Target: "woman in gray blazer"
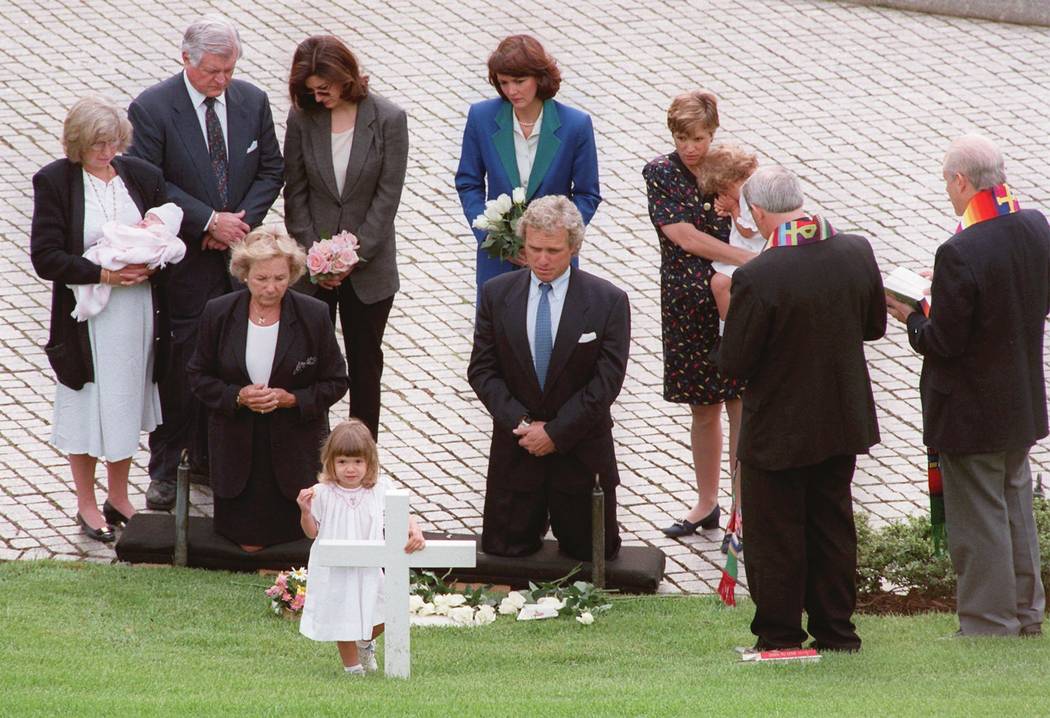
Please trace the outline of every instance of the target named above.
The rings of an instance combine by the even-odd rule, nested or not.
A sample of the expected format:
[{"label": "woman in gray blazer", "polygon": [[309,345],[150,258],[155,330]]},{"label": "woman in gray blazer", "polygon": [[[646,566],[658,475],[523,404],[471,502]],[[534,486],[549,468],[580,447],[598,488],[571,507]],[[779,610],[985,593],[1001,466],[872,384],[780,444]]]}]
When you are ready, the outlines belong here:
[{"label": "woman in gray blazer", "polygon": [[299,289],[314,294],[328,304],[333,322],[338,311],[343,332],[349,372],[350,414],[362,420],[377,437],[380,408],[380,387],[383,364],[382,338],[398,284],[394,223],[404,183],[408,149],[407,116],[402,109],[367,89],[368,77],[361,75],[355,55],[340,40],[331,36],[313,36],[301,42],[294,53],[289,80],[292,107],[288,116],[285,143],[285,209],[287,230],[307,251],[317,241],[346,230],[358,237],[360,262],[348,274],[314,285],[300,282]]}]

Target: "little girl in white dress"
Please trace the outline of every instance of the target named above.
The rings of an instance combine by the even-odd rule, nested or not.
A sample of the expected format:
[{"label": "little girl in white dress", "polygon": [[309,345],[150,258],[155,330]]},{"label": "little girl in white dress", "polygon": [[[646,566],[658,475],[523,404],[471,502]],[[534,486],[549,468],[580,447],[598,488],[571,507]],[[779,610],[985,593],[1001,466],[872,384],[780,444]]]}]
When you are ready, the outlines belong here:
[{"label": "little girl in white dress", "polygon": [[[712,147],[705,158],[698,181],[702,193],[719,195],[714,205],[719,214],[732,216],[733,222],[728,243],[732,246],[746,249],[758,255],[764,247],[766,240],[759,232],[746,203],[741,200],[740,191],[743,184],[758,167],[757,159],[754,154],[734,144],[724,143]],[[711,288],[720,317],[720,335],[728,309],[732,275],[736,269],[736,265],[716,261],[711,263],[715,273],[711,280]]]},{"label": "little girl in white dress", "polygon": [[[301,512],[301,525],[307,537],[316,539],[369,540],[382,541],[384,536],[384,497],[391,484],[385,477],[379,477],[378,452],[370,431],[360,420],[352,419],[334,428],[321,450],[322,469],[315,486],[302,490],[297,499]],[[312,548],[308,568],[307,591],[299,632],[312,640],[336,642],[346,673],[356,675],[377,669],[374,639],[383,632],[382,571],[379,567],[329,567],[318,565]],[[410,516],[407,552],[418,551],[426,545],[415,519]]]}]

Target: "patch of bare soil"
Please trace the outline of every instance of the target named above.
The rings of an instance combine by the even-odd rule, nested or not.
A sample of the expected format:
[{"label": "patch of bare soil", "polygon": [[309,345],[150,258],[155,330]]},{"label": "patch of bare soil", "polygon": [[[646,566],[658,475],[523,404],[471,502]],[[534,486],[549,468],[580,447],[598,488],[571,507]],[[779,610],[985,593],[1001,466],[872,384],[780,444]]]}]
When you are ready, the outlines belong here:
[{"label": "patch of bare soil", "polygon": [[857,605],[857,612],[876,615],[912,615],[933,612],[953,612],[957,609],[954,597],[932,596],[913,590],[906,594],[883,592],[858,596]]}]

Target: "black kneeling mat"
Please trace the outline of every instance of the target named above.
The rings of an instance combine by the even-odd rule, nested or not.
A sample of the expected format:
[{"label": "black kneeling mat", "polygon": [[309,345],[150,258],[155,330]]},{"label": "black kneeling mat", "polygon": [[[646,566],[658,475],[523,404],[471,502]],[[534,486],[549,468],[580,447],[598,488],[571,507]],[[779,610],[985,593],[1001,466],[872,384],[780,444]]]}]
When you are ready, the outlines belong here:
[{"label": "black kneeling mat", "polygon": [[[189,517],[187,564],[192,567],[236,571],[254,571],[260,569],[282,570],[307,565],[312,540],[305,538],[292,542],[270,546],[254,553],[246,552],[230,540],[214,532],[211,517]],[[116,544],[116,553],[119,560],[134,563],[169,564],[173,562],[175,532],[173,515],[166,513],[149,513],[137,512],[123,530]]]},{"label": "black kneeling mat", "polygon": [[[210,517],[189,517],[188,566],[233,571],[280,570],[307,565],[312,540],[307,539],[271,546],[254,553],[245,552],[238,545],[215,533]],[[530,581],[550,581],[566,575],[580,562],[559,552],[555,541],[547,540],[539,551],[531,556],[516,558],[495,556],[478,551],[476,568],[454,568],[450,579],[473,583],[489,583],[525,589]],[[171,514],[138,512],[133,516],[115,544],[118,560],[132,563],[169,564],[173,562],[174,544],[174,518]],[[623,546],[615,559],[606,562],[606,587],[626,593],[654,593],[662,579],[666,556],[658,549],[647,546]],[[477,540],[477,536],[424,532],[428,540]],[[591,580],[591,563],[582,561],[581,570],[570,580]],[[440,576],[445,571],[434,569]]]},{"label": "black kneeling mat", "polygon": [[[514,588],[527,588],[530,581],[537,582],[556,580],[568,574],[579,564],[580,569],[569,581],[592,580],[592,562],[581,562],[560,552],[555,540],[544,540],[540,551],[525,557],[505,557],[488,554],[478,550],[476,568],[452,568],[452,576],[455,580],[471,583],[487,583],[510,586]],[[606,588],[630,594],[651,594],[656,592],[664,572],[666,556],[662,551],[650,546],[622,546],[616,558],[606,561],[605,580]],[[477,539],[480,547],[480,538],[472,535],[448,535],[424,533],[427,538],[444,538],[460,540]]]}]

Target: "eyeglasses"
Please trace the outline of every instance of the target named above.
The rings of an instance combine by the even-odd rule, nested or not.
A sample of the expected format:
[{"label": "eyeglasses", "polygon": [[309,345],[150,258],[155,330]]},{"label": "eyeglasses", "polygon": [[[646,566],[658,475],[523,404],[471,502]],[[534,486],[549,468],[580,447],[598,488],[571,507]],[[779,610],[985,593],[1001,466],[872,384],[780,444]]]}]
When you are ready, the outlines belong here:
[{"label": "eyeglasses", "polygon": [[120,150],[120,142],[117,140],[107,140],[93,143],[90,147],[91,150],[95,152],[103,152],[109,149],[116,151]]}]

